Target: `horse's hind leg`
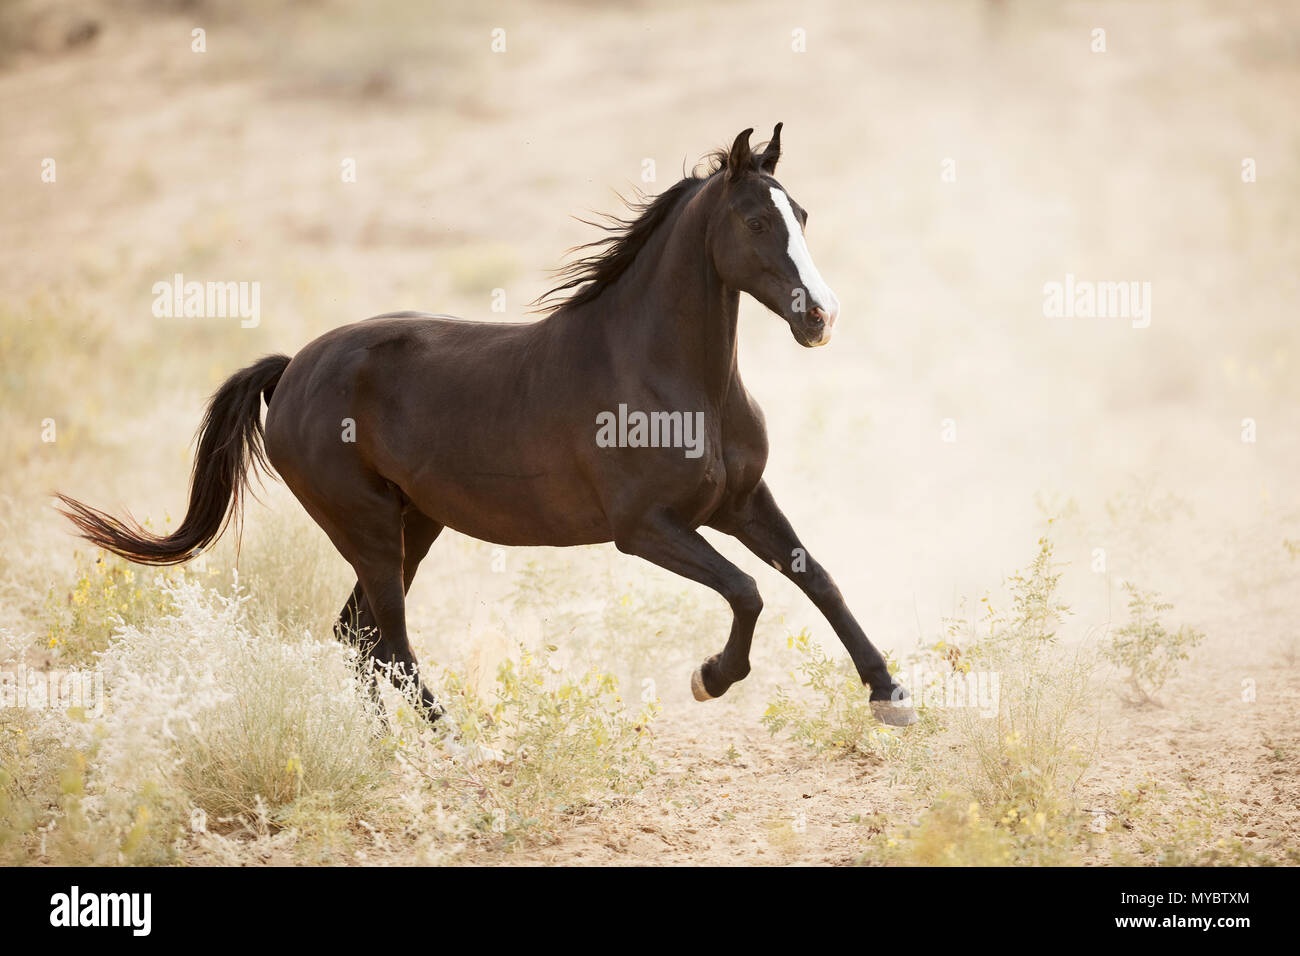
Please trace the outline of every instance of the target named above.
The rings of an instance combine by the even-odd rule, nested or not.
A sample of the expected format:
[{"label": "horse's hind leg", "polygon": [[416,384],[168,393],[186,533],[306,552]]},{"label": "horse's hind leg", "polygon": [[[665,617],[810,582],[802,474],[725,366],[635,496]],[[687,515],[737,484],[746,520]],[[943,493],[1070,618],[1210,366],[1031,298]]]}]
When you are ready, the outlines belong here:
[{"label": "horse's hind leg", "polygon": [[436,700],[419,679],[418,665],[408,642],[405,617],[405,593],[419,563],[442,527],[413,509],[405,514],[401,492],[386,483],[377,483],[349,502],[346,515],[314,514],[337,548],[358,574],[358,582],[342,612],[336,630],[340,637],[357,641],[365,654],[386,668],[394,684],[402,688],[407,680],[418,695],[418,704],[425,715],[433,720],[441,712]]},{"label": "horse's hind leg", "polygon": [[[408,505],[402,514],[403,536],[403,591],[408,593],[419,565],[442,530],[444,526]],[[335,623],[335,635],[346,643],[356,643],[362,630],[377,628],[359,579]]]}]

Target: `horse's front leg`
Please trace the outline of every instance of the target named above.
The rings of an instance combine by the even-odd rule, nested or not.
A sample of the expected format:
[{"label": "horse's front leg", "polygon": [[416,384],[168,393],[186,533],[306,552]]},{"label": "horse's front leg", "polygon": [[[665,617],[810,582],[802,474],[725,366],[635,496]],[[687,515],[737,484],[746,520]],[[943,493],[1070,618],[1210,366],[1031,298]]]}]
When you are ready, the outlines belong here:
[{"label": "horse's front leg", "polygon": [[890,676],[884,656],[869,640],[846,605],[838,588],[827,572],[806,551],[778,506],[765,482],[760,481],[751,494],[741,500],[717,527],[735,537],[756,554],[796,583],[829,622],[848,651],[862,680],[870,689],[872,711],[881,722],[899,726],[915,723],[917,718],[907,691]]},{"label": "horse's front leg", "polygon": [[727,601],[733,612],[733,622],[727,642],[722,652],[709,658],[692,676],[691,685],[694,697],[701,701],[721,696],[731,685],[747,676],[750,670],[749,655],[754,628],[763,603],[754,580],[722,556],[697,532],[667,515],[655,515],[626,525],[616,534],[615,542],[619,550],[639,557],[713,589]]}]

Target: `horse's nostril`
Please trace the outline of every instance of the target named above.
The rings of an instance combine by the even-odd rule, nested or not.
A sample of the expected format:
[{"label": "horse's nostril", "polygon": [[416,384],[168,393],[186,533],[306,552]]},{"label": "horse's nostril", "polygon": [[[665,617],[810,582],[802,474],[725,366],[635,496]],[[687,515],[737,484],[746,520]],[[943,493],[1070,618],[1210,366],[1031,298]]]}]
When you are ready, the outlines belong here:
[{"label": "horse's nostril", "polygon": [[828,328],[833,327],[838,316],[838,305],[829,310],[821,306],[815,306],[809,310],[809,317],[819,325]]}]

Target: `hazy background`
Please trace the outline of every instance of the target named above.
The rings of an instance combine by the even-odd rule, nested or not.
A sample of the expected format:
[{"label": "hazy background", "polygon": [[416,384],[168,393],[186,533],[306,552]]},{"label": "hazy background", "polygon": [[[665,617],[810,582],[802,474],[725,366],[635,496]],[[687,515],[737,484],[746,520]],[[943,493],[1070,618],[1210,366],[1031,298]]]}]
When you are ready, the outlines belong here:
[{"label": "hazy background", "polygon": [[[182,515],[193,433],[207,395],[237,367],[273,349],[293,353],[322,331],[384,311],[413,308],[490,319],[491,289],[506,289],[507,320],[520,320],[567,248],[594,235],[572,216],[619,209],[613,190],[664,189],[703,154],[753,125],[758,140],[785,122],[780,180],[809,212],[808,245],[844,308],[830,349],[800,350],[781,321],[745,299],[741,319],[741,372],[769,418],[771,485],[808,546],[833,573],[869,633],[895,651],[938,634],[941,619],[1028,561],[1050,515],[1070,572],[1065,584],[1087,627],[1104,624],[1121,578],[1158,588],[1209,632],[1211,652],[1241,662],[1265,647],[1294,649],[1297,436],[1296,327],[1300,150],[1300,10],[1293,3],[637,3],[262,3],[122,2],[8,3],[0,13],[0,322],[4,361],[3,598],[21,621],[66,573],[77,545],[47,503],[53,489],[161,522]],[[695,590],[609,549],[510,553],[504,575],[489,570],[490,550],[446,534],[425,565],[410,602],[421,651],[448,647],[517,585],[519,569],[575,573],[578,593],[609,562],[677,594]],[[151,286],[179,271],[188,279],[261,282],[261,325],[243,330],[236,319],[155,319]],[[1043,285],[1065,278],[1152,283],[1152,321],[1044,318]],[[755,651],[790,623],[830,634],[787,583],[724,543],[757,576],[770,608]],[[281,487],[247,521],[325,553],[328,546]],[[726,623],[719,608],[700,637],[691,615],[667,617],[661,638],[721,646]],[[321,621],[338,611],[351,580],[340,559],[320,569]],[[690,661],[657,676],[684,692]],[[57,183],[41,182],[43,158],[57,160]],[[1242,183],[1242,159],[1256,160],[1258,182]],[[1093,548],[1106,549],[1106,574],[1092,574]],[[206,53],[191,52],[192,29],[206,30]],[[340,181],[344,159],[356,159],[357,182]],[[57,442],[41,442],[45,418],[57,422]],[[506,52],[492,52],[492,29],[505,29]],[[1242,442],[1244,418],[1257,422],[1257,442]],[[953,419],[957,441],[942,441],[943,419]],[[1092,52],[1096,27],[1105,30],[1105,53]],[[658,181],[640,180],[648,158]]]}]

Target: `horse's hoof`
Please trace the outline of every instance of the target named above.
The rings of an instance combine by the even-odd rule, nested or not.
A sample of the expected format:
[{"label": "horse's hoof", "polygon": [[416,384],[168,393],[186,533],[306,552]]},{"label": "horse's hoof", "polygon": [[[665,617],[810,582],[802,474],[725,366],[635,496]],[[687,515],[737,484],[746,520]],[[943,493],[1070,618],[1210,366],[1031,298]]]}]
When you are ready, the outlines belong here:
[{"label": "horse's hoof", "polygon": [[908,726],[916,723],[918,719],[915,708],[910,698],[906,698],[902,701],[882,700],[874,700],[870,701],[871,710],[876,719],[882,723],[894,726]]},{"label": "horse's hoof", "polygon": [[703,702],[713,698],[704,685],[702,666],[693,672],[691,679],[691,689],[695,700]]}]

